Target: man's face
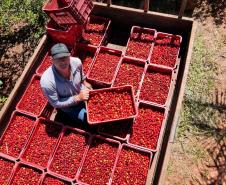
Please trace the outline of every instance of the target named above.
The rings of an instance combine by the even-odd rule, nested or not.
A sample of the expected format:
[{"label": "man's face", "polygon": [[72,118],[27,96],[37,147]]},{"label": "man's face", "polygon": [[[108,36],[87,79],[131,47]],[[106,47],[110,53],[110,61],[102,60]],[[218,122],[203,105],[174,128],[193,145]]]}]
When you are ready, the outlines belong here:
[{"label": "man's face", "polygon": [[70,62],[70,57],[61,57],[63,58],[53,59],[53,63],[55,67],[59,70],[64,70],[69,68]]}]

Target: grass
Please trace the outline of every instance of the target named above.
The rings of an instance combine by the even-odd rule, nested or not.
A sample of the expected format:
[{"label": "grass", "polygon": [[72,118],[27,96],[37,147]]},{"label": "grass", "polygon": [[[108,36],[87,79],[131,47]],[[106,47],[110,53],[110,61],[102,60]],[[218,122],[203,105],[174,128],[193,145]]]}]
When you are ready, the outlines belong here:
[{"label": "grass", "polygon": [[185,94],[182,111],[181,112],[181,116],[179,122],[179,126],[177,132],[177,138],[182,139],[189,135],[199,135],[210,136],[214,135],[214,132],[218,123],[219,111],[211,105],[212,95],[214,87],[214,78],[217,71],[217,65],[213,61],[214,55],[216,51],[207,48],[202,37],[203,36],[198,35],[195,41],[193,50],[193,54],[189,70],[189,74],[185,92]]}]

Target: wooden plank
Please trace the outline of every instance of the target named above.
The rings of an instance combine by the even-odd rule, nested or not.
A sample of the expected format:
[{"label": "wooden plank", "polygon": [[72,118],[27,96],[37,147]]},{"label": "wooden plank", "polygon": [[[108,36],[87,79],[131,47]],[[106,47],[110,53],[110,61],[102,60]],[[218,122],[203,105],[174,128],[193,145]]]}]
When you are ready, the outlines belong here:
[{"label": "wooden plank", "polygon": [[41,39],[31,58],[29,60],[22,73],[20,77],[17,81],[14,87],[7,100],[2,108],[0,112],[0,125],[2,124],[6,114],[7,114],[7,112],[12,105],[16,96],[16,95],[20,89],[20,88],[23,84],[26,78],[29,73],[29,72],[34,64],[35,61],[39,55],[42,49],[47,41],[47,37],[45,34]]}]

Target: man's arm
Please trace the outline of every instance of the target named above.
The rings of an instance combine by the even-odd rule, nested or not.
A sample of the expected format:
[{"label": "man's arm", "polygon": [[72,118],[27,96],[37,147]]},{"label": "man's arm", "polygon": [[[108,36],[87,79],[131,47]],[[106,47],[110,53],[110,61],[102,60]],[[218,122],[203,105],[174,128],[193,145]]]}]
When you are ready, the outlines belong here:
[{"label": "man's arm", "polygon": [[54,84],[48,83],[44,82],[46,81],[41,80],[41,85],[43,92],[52,106],[55,108],[66,108],[77,104],[81,101],[85,101],[88,100],[89,96],[89,91],[87,90],[79,91],[81,92],[77,95],[76,95],[69,97],[63,98],[59,98],[59,96],[57,94],[56,87],[55,89]]},{"label": "man's arm", "polygon": [[77,96],[73,96],[64,98],[59,98],[57,94],[56,88],[52,85],[49,84],[49,85],[41,83],[41,86],[44,94],[47,98],[51,105],[55,108],[64,108],[72,106],[77,104],[80,100],[81,99]]}]

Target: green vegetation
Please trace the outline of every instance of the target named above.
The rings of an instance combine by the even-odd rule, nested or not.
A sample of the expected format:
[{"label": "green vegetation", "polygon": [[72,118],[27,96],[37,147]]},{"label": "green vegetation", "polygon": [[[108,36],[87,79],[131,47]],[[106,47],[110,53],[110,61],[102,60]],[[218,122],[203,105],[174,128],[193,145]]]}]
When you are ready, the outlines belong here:
[{"label": "green vegetation", "polygon": [[36,34],[39,35],[43,33],[43,26],[45,22],[46,17],[44,13],[42,12],[42,8],[44,0],[38,0],[34,1],[30,0],[1,0],[0,3],[0,28],[1,32],[5,35],[10,33],[12,32],[11,27],[14,26],[18,26],[22,23],[31,27],[34,29]]},{"label": "green vegetation", "polygon": [[5,103],[7,99],[8,98],[4,96],[0,96],[0,103]]},{"label": "green vegetation", "polygon": [[189,74],[186,88],[184,100],[183,107],[181,114],[179,125],[177,132],[177,138],[182,139],[189,135],[204,136],[218,136],[218,133],[216,132],[220,116],[219,108],[212,105],[212,98],[214,86],[214,76],[218,70],[217,66],[214,62],[214,55],[219,48],[220,46],[216,47],[213,51],[207,48],[202,37],[203,36],[198,35],[195,41],[192,58],[189,70]]}]

